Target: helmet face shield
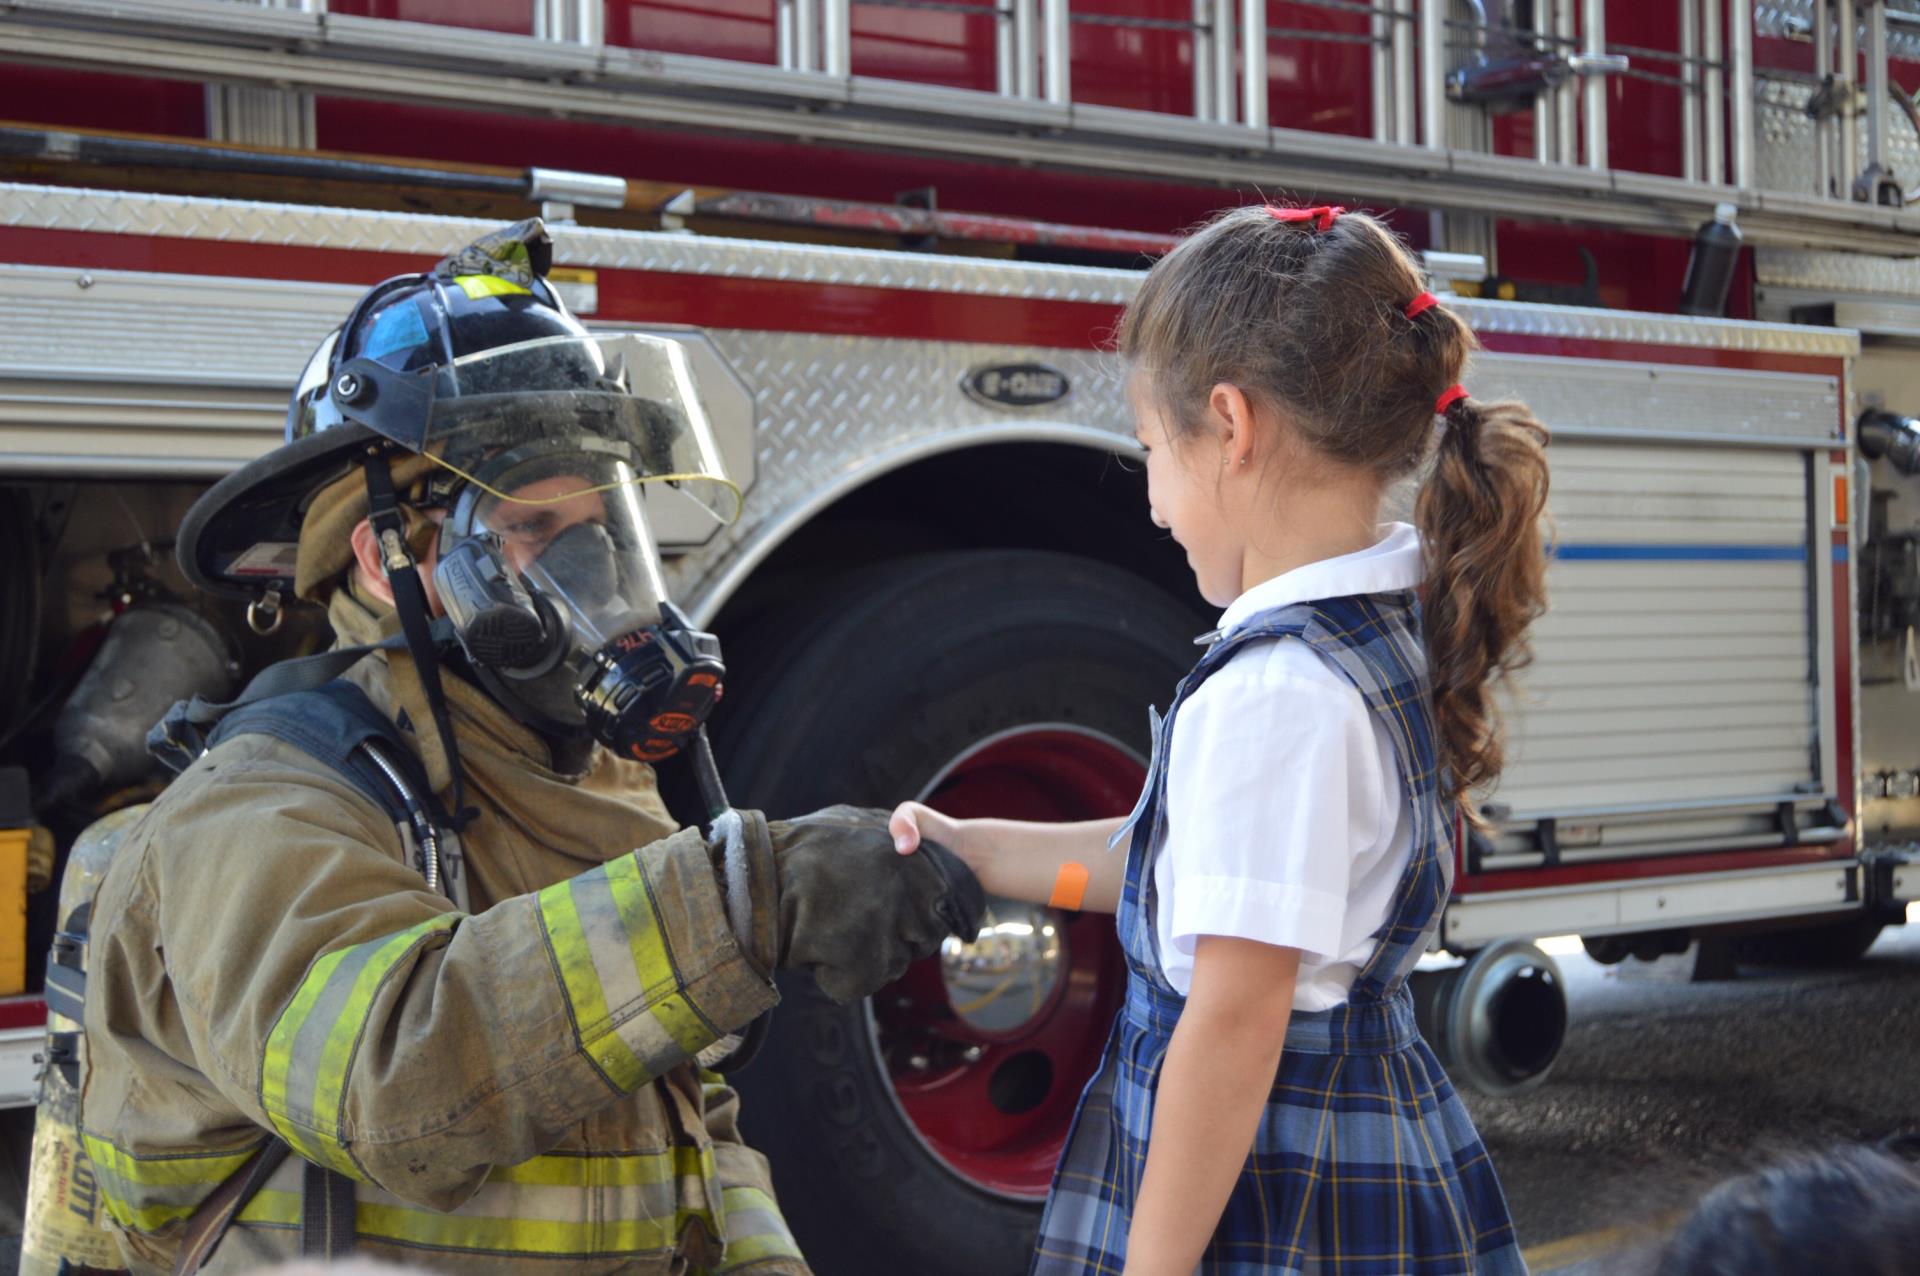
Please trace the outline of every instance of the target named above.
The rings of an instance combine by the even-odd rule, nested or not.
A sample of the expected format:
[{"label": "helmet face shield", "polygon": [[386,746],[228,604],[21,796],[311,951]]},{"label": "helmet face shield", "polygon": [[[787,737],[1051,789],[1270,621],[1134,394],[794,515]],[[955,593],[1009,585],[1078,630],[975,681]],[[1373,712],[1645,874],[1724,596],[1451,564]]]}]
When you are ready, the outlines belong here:
[{"label": "helmet face shield", "polygon": [[[496,597],[517,597],[538,622],[539,641],[492,663],[491,672],[506,680],[513,692],[549,722],[574,728],[585,720],[574,690],[589,679],[596,653],[627,634],[659,624],[666,593],[658,555],[640,497],[641,477],[616,448],[531,444],[497,456],[481,467],[441,527],[440,559],[450,567],[483,562],[505,591]],[[457,625],[468,626],[476,607],[463,604],[458,580],[436,571],[442,597]]]},{"label": "helmet face shield", "polygon": [[675,341],[639,334],[546,337],[490,349],[413,373],[399,372],[372,360],[354,359],[342,366],[339,378],[364,378],[364,384],[332,387],[344,413],[410,450],[423,453],[460,478],[499,499],[525,504],[578,500],[582,491],[546,496],[506,490],[488,476],[496,458],[579,448],[624,463],[595,470],[596,491],[666,482],[687,493],[723,523],[739,514],[739,490],[728,476],[685,349]]}]

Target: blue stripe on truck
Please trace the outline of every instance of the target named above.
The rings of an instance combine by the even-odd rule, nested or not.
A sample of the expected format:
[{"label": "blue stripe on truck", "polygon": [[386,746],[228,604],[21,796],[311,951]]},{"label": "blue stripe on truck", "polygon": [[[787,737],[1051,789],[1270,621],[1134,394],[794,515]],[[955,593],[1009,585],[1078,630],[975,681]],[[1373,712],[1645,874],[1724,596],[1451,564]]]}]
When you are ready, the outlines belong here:
[{"label": "blue stripe on truck", "polygon": [[1808,555],[1805,545],[1628,544],[1561,544],[1550,549],[1552,556],[1565,561],[1720,562],[1806,562]]}]

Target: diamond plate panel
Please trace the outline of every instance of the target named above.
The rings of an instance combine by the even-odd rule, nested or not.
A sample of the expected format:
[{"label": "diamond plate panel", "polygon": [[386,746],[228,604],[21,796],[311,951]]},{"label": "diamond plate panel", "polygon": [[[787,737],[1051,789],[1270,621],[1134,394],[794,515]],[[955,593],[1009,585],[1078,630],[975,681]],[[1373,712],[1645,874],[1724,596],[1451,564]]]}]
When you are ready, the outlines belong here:
[{"label": "diamond plate panel", "polygon": [[1613,341],[1670,346],[1848,358],[1859,354],[1858,337],[1849,332],[1792,324],[1746,322],[1672,315],[1449,297],[1446,301],[1478,332]]},{"label": "diamond plate panel", "polygon": [[[714,329],[708,335],[754,392],[757,418],[757,481],[740,519],[706,547],[669,565],[670,585],[699,614],[710,615],[724,599],[727,579],[773,546],[820,505],[916,458],[973,444],[1051,438],[1122,448],[1133,427],[1118,356],[1091,351]],[[985,363],[1041,362],[1065,374],[1072,388],[1067,399],[1035,410],[991,409],[971,400],[960,389],[965,374]]]},{"label": "diamond plate panel", "polygon": [[1756,278],[1762,285],[1830,293],[1886,295],[1908,300],[1920,299],[1920,258],[1895,259],[1847,253],[1758,247],[1755,251]]},{"label": "diamond plate panel", "polygon": [[[1130,297],[1140,276],[1130,271],[907,253],[554,225],[557,262],[579,266],[780,280],[794,282],[951,292],[1026,299],[1120,304]],[[0,225],[439,256],[497,226],[496,222],[480,219],[16,184],[0,187]]]},{"label": "diamond plate panel", "polygon": [[[670,234],[555,226],[558,259],[568,265],[973,294],[1026,299],[1124,304],[1139,284],[1140,272]],[[473,219],[15,184],[0,185],[0,225],[365,250],[438,256],[495,224]],[[1845,354],[1851,351],[1839,337],[1807,328],[1564,307],[1461,300],[1452,303],[1481,331],[1792,353]]]},{"label": "diamond plate panel", "polygon": [[1580,437],[1657,440],[1678,437],[1795,448],[1838,441],[1840,414],[1839,378],[1830,376],[1487,353],[1475,355],[1465,381],[1476,397],[1490,399],[1512,396],[1524,399],[1558,439]]},{"label": "diamond plate panel", "polygon": [[[1811,29],[1818,0],[1778,0],[1769,4],[1756,4],[1753,10],[1756,37],[1772,38],[1811,39],[1805,33]],[[1888,32],[1889,51],[1895,58],[1920,61],[1920,35],[1890,24]],[[1890,0],[1889,11],[1920,14],[1920,4],[1910,0]],[[1856,32],[1858,47],[1865,49],[1866,26],[1862,22]]]},{"label": "diamond plate panel", "polygon": [[[1820,195],[1816,146],[1816,123],[1804,110],[1816,87],[1802,80],[1765,77],[1756,79],[1756,174],[1761,189],[1811,195]],[[1920,138],[1903,112],[1890,104],[1888,112],[1888,160],[1893,170],[1910,189],[1920,181]],[[1868,159],[1867,131],[1863,118],[1858,129],[1859,143],[1854,172],[1863,169]],[[1916,53],[1920,55],[1920,41],[1916,41]]]}]

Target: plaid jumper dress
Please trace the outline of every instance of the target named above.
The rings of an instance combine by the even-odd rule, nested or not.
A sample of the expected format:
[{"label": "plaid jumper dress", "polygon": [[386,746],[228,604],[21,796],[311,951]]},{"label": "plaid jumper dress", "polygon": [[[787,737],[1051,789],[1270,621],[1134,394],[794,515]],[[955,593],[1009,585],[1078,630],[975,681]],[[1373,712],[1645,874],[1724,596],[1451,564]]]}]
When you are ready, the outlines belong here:
[{"label": "plaid jumper dress", "polygon": [[1279,639],[1306,641],[1352,683],[1390,734],[1413,815],[1411,860],[1398,882],[1376,952],[1356,978],[1346,1003],[1318,1013],[1294,1012],[1255,1143],[1198,1270],[1210,1276],[1276,1276],[1315,1272],[1338,1276],[1525,1276],[1501,1186],[1465,1108],[1416,1028],[1406,979],[1439,923],[1452,876],[1451,821],[1441,798],[1425,659],[1415,598],[1409,591],[1298,603],[1259,614],[1211,647],[1181,684],[1164,721],[1154,714],[1152,768],[1139,804],[1115,839],[1134,833],[1117,926],[1129,966],[1128,992],[1098,1072],[1084,1094],[1041,1221],[1033,1276],[1119,1275],[1124,1264],[1128,1225],[1144,1171],[1159,1073],[1185,999],[1165,980],[1157,953],[1153,861],[1166,836],[1167,761],[1174,719],[1187,696],[1246,644]]}]

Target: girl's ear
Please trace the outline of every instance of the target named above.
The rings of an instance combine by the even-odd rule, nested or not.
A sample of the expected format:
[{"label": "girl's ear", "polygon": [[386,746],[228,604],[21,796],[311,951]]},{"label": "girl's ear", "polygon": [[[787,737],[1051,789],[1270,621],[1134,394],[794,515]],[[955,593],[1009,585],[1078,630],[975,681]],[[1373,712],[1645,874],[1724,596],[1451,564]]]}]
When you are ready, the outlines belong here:
[{"label": "girl's ear", "polygon": [[1222,466],[1230,471],[1251,467],[1255,438],[1254,415],[1252,406],[1243,391],[1233,383],[1219,382],[1209,393],[1209,423],[1216,432]]}]

